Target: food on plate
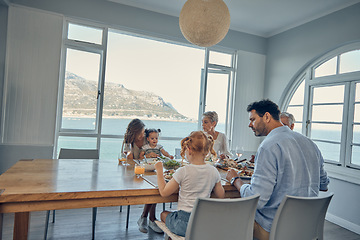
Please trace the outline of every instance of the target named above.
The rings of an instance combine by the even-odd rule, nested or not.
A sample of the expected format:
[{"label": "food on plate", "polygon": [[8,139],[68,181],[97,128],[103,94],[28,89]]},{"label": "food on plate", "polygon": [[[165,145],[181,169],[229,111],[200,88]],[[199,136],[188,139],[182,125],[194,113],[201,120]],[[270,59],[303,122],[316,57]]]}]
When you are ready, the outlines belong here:
[{"label": "food on plate", "polygon": [[220,168],[227,170],[229,168],[236,168],[238,167],[238,163],[236,162],[232,159],[225,158],[225,159],[218,161],[215,165]]},{"label": "food on plate", "polygon": [[168,181],[172,179],[172,176],[175,172],[175,170],[171,169],[164,172],[164,177],[166,181]]},{"label": "food on plate", "polygon": [[175,160],[169,160],[165,162],[163,162],[163,164],[164,168],[168,170],[172,169],[176,169],[180,167],[181,165],[181,163]]},{"label": "food on plate", "polygon": [[252,163],[248,161],[246,161],[239,163],[231,159],[224,159],[224,160],[219,162],[215,164],[215,166],[225,170],[233,169],[239,172],[240,177],[248,179],[249,177],[250,179],[253,174],[254,169],[254,163]]},{"label": "food on plate", "polygon": [[253,175],[253,171],[251,170],[246,169],[246,167],[242,167],[244,168],[237,173],[242,177],[251,177]]},{"label": "food on plate", "polygon": [[227,167],[232,167],[236,168],[238,165],[239,164],[232,159],[225,159],[227,158],[223,159],[224,162]]}]

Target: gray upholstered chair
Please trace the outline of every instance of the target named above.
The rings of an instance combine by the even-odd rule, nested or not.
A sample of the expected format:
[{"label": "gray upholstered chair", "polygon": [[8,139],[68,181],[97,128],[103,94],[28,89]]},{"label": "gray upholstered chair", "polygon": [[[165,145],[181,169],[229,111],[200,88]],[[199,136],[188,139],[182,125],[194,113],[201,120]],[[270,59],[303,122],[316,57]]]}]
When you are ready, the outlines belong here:
[{"label": "gray upholstered chair", "polygon": [[330,193],[325,196],[319,197],[305,197],[285,196],[276,213],[270,233],[270,240],[315,240],[323,240],[323,235],[325,216],[330,202],[334,193]]},{"label": "gray upholstered chair", "polygon": [[[59,154],[59,159],[90,159],[88,160],[95,159],[99,159],[99,151],[96,149],[69,149],[61,148]],[[95,207],[94,206],[92,213],[92,239],[95,239],[95,225],[97,212],[97,208]],[[50,214],[50,210],[48,210],[46,215],[46,219],[44,237],[45,240],[47,239],[48,226],[49,222]],[[54,224],[55,220],[55,210],[53,210],[53,219],[52,221]]]},{"label": "gray upholstered chair", "polygon": [[253,196],[244,198],[228,199],[204,198],[199,198],[196,202],[192,211],[188,224],[185,238],[174,234],[167,228],[163,222],[157,221],[157,225],[165,232],[165,239],[171,238],[172,239],[187,239],[185,240],[194,239],[198,240],[221,239],[228,239],[249,240],[253,240],[253,230],[255,214],[258,200],[259,200],[259,194]]}]

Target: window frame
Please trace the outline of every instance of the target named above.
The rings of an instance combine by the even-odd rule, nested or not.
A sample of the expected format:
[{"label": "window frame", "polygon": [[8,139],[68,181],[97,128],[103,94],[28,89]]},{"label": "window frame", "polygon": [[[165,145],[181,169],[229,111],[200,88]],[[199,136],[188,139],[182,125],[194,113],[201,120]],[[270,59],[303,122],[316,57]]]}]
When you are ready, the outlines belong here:
[{"label": "window frame", "polygon": [[[302,135],[310,136],[311,113],[312,103],[313,89],[322,86],[345,85],[344,94],[344,102],[341,139],[340,148],[340,162],[333,162],[324,159],[325,163],[325,167],[331,177],[347,181],[353,183],[360,184],[360,177],[359,173],[360,169],[360,165],[351,164],[353,128],[354,120],[354,110],[356,83],[360,83],[360,71],[356,71],[348,73],[339,73],[340,69],[340,55],[347,52],[360,49],[360,42],[353,42],[333,50],[319,57],[314,61],[305,66],[297,75],[291,84],[289,84],[284,95],[280,101],[282,103],[281,108],[282,111],[286,111],[294,94],[303,81],[305,81],[302,129]],[[324,76],[315,78],[315,69],[323,63],[333,58],[333,57],[337,57],[336,75]],[[360,144],[356,144],[356,146],[360,146]]]},{"label": "window frame", "polygon": [[[103,25],[69,18],[65,18],[63,25],[63,42],[61,48],[61,55],[59,81],[57,112],[53,157],[57,159],[58,143],[59,137],[63,136],[96,138],[97,142],[96,147],[100,150],[102,139],[118,139],[123,140],[124,134],[103,134],[101,133],[104,96],[106,59],[107,51],[107,44],[108,32],[113,31],[122,34],[169,43],[196,48],[197,47],[190,44],[186,44],[167,39],[141,34],[134,32],[124,31],[118,28]],[[99,72],[98,91],[100,91],[99,98],[97,102],[96,119],[95,130],[73,129],[65,129],[61,127],[64,95],[66,59],[66,55],[67,49],[72,49],[100,54],[100,65]],[[227,112],[225,127],[226,133],[230,134],[233,120],[234,91],[236,72],[236,64],[237,54],[236,50],[212,47],[214,48],[205,48],[204,72],[220,71],[229,73],[228,85]],[[103,35],[101,44],[91,43],[68,39],[68,28],[69,24],[73,24],[102,29]],[[232,54],[231,67],[214,64],[209,64],[209,53],[210,51]],[[205,104],[206,89],[206,74],[203,74],[201,79],[200,100],[204,104],[199,106],[199,131],[201,128],[201,118]],[[180,140],[182,138],[162,136],[162,140]]]}]

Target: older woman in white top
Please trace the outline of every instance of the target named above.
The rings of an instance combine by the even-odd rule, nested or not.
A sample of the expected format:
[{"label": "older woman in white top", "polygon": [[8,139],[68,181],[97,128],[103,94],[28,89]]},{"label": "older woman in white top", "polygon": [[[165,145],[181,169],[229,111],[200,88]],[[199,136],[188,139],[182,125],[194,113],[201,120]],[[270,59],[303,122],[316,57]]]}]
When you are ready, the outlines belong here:
[{"label": "older woman in white top", "polygon": [[232,155],[229,150],[228,141],[225,134],[217,131],[216,132],[215,128],[218,122],[218,114],[214,111],[210,111],[203,113],[202,122],[202,126],[204,131],[208,134],[212,136],[215,141],[214,140],[214,145],[213,147],[216,153],[219,155],[220,159],[224,159],[226,156],[231,157],[232,157]]}]

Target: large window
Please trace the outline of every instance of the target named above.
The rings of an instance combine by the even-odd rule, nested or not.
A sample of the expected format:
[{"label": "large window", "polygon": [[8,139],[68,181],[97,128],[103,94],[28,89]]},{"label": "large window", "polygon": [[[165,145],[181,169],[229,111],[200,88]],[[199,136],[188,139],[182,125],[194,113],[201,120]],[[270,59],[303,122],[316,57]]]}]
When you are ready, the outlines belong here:
[{"label": "large window", "polygon": [[[322,57],[312,65],[308,67],[299,79],[294,86],[293,94],[289,94],[287,102],[290,102],[282,108],[288,112],[301,113],[302,117],[300,118],[301,132],[311,138],[317,145],[321,151],[326,162],[331,166],[346,167],[342,169],[360,169],[360,49],[360,43],[342,47]],[[298,104],[293,104],[293,102],[298,102]]]},{"label": "large window", "polygon": [[57,133],[57,151],[62,147],[76,146],[78,148],[100,148],[100,158],[116,158],[120,149],[124,133],[129,122],[134,118],[141,118],[147,128],[161,128],[160,142],[170,154],[174,154],[175,149],[180,147],[180,140],[192,131],[200,129],[202,112],[212,110],[217,111],[220,117],[217,129],[223,132],[229,132],[231,117],[235,57],[234,51],[227,52],[182,45],[157,39],[122,32],[118,30],[69,22],[67,26],[67,36],[63,43],[62,81],[60,92]]}]

